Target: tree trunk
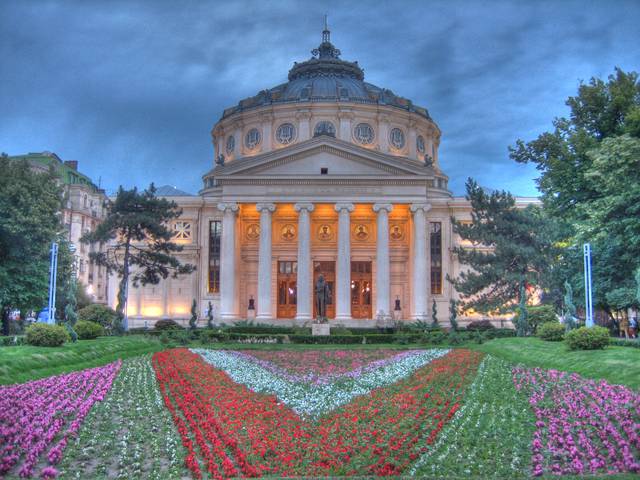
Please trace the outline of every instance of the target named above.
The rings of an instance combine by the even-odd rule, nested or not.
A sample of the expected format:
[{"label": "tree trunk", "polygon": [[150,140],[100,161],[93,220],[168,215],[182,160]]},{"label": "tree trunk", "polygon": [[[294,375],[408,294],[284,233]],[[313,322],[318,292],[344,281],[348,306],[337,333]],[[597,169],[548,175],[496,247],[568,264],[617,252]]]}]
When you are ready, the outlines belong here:
[{"label": "tree trunk", "polygon": [[518,337],[523,337],[527,335],[528,331],[528,319],[527,321],[528,314],[526,306],[526,295],[525,280],[523,277],[520,282],[519,293],[519,312],[516,332]]},{"label": "tree trunk", "polygon": [[127,238],[124,257],[123,274],[119,286],[117,299],[118,299],[116,310],[117,316],[113,332],[119,335],[122,334],[125,328],[124,324],[125,314],[125,309],[127,301],[128,293],[127,289],[129,274],[130,241],[130,238]]}]

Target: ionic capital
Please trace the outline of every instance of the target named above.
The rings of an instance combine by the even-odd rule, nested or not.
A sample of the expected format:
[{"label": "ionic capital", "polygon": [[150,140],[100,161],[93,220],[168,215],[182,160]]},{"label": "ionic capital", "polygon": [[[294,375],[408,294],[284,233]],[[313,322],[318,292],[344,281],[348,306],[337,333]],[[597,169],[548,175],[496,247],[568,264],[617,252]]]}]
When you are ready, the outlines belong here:
[{"label": "ionic capital", "polygon": [[413,203],[415,204],[411,204],[410,208],[411,212],[415,213],[421,210],[425,213],[427,213],[431,208],[431,204],[425,203]]},{"label": "ionic capital", "polygon": [[294,208],[297,212],[301,212],[303,210],[310,212],[314,211],[315,207],[316,206],[312,203],[305,202],[301,203],[295,203]]},{"label": "ionic capital", "polygon": [[218,203],[217,208],[221,211],[225,213],[229,212],[232,213],[236,213],[239,209],[239,205],[236,203],[230,202],[227,202],[223,203]]},{"label": "ionic capital", "polygon": [[258,212],[267,211],[271,213],[275,212],[276,206],[276,205],[272,203],[256,203],[256,208]]},{"label": "ionic capital", "polygon": [[393,205],[388,203],[377,203],[373,205],[373,211],[377,213],[381,211],[382,210],[386,210],[387,213],[390,213],[393,209]]},{"label": "ionic capital", "polygon": [[334,206],[335,211],[339,213],[345,211],[348,213],[353,212],[354,208],[354,207],[353,203],[336,203]]}]

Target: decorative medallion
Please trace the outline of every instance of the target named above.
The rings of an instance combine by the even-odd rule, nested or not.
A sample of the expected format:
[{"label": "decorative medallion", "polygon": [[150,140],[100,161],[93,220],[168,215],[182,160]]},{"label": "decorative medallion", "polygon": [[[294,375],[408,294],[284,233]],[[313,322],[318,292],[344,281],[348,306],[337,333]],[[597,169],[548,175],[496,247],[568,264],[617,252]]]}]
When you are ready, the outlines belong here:
[{"label": "decorative medallion", "polygon": [[390,236],[391,240],[395,241],[399,241],[403,240],[404,236],[404,232],[402,226],[400,225],[392,225],[390,228]]},{"label": "decorative medallion", "polygon": [[333,231],[331,226],[326,224],[322,224],[318,229],[317,238],[321,241],[328,241],[332,240],[333,236]]},{"label": "decorative medallion", "polygon": [[426,153],[425,152],[425,143],[424,138],[422,135],[418,135],[416,139],[416,147],[418,152],[422,154]]},{"label": "decorative medallion", "polygon": [[248,224],[246,231],[246,238],[251,241],[257,240],[259,238],[260,234],[260,228],[259,224],[252,223],[254,224]]},{"label": "decorative medallion", "polygon": [[393,147],[399,150],[405,147],[405,137],[404,133],[401,129],[396,127],[390,131],[390,141]]},{"label": "decorative medallion", "polygon": [[181,240],[186,240],[191,239],[192,235],[191,224],[190,222],[179,221],[174,223],[174,238]]},{"label": "decorative medallion", "polygon": [[367,123],[359,123],[355,128],[354,132],[354,136],[357,141],[362,144],[371,144],[375,137],[373,128]]},{"label": "decorative medallion", "polygon": [[369,237],[369,229],[367,225],[361,224],[357,224],[354,229],[353,234],[354,239],[360,241],[366,241]]},{"label": "decorative medallion", "polygon": [[280,144],[287,145],[293,142],[295,138],[296,131],[294,125],[290,123],[284,123],[279,126],[276,132],[276,139]]},{"label": "decorative medallion", "polygon": [[228,153],[233,153],[233,152],[235,148],[235,137],[232,135],[227,138],[226,147],[226,149]]},{"label": "decorative medallion", "polygon": [[286,241],[291,241],[295,239],[296,237],[296,229],[294,225],[290,224],[287,224],[282,226],[281,233],[281,238]]},{"label": "decorative medallion", "polygon": [[254,149],[260,144],[261,140],[261,134],[257,128],[251,128],[247,133],[245,137],[245,146],[250,149]]}]

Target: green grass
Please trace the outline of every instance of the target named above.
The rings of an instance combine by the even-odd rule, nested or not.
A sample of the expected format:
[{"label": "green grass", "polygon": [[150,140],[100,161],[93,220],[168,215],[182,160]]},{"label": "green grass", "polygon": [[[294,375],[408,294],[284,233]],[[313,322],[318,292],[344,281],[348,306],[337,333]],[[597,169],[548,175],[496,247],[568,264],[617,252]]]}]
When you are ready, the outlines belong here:
[{"label": "green grass", "polygon": [[128,337],[103,337],[93,340],[80,340],[76,343],[69,343],[59,347],[42,347],[26,346],[0,347],[0,385],[5,384],[20,383],[49,376],[107,364],[119,358],[126,358],[162,350],[165,348],[158,340],[140,336]]},{"label": "green grass", "polygon": [[497,356],[513,363],[521,363],[528,366],[559,370],[577,373],[585,377],[596,379],[602,379],[614,384],[623,384],[635,389],[640,388],[640,349],[610,346],[603,350],[585,351],[570,351],[563,342],[549,342],[530,338],[511,338],[495,339],[479,345],[468,344],[467,347]]}]

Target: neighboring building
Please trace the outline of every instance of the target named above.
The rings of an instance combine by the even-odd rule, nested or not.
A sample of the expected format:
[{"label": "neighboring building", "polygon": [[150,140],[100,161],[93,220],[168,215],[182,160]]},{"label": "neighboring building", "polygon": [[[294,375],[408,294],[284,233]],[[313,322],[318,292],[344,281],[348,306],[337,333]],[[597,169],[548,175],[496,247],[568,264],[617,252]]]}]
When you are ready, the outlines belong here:
[{"label": "neighboring building", "polygon": [[63,224],[68,233],[68,239],[75,246],[76,270],[79,279],[85,286],[88,294],[98,303],[106,303],[108,295],[107,291],[108,285],[107,275],[104,268],[92,265],[89,260],[89,253],[100,246],[81,243],[79,238],[86,232],[93,231],[106,215],[105,203],[107,199],[105,192],[94,184],[88,176],[78,172],[78,161],[63,161],[53,152],[41,152],[15,156],[10,158],[27,160],[34,169],[45,171],[53,167],[60,179],[64,187],[65,197],[65,207],[62,212],[62,218]]},{"label": "neighboring building", "polygon": [[[333,323],[371,327],[379,317],[391,317],[397,302],[402,320],[431,320],[432,300],[436,301],[440,321],[447,324],[449,299],[458,297],[445,276],[457,276],[461,268],[451,249],[461,240],[453,234],[450,216],[470,220],[470,204],[463,198],[453,198],[448,188],[448,176],[441,170],[438,153],[442,132],[426,110],[384,88],[367,83],[359,63],[340,60],[340,52],[331,44],[328,29],[310,60],[294,64],[286,82],[226,109],[211,133],[216,154],[215,166],[203,176],[204,186],[196,197],[170,190],[168,194],[184,211],[173,225],[177,241],[186,246],[179,258],[198,267],[194,274],[139,288],[130,287],[127,309],[130,327],[139,327],[167,317],[187,321],[192,300],[197,299],[202,323],[210,301],[218,323],[247,318],[249,301],[255,304],[256,321],[267,323],[304,323],[314,318],[314,284],[321,274],[329,282],[333,297],[327,311]],[[110,301],[114,306],[118,279],[111,278]],[[478,316],[463,317],[460,324]],[[518,199],[522,205],[532,200]]]}]

